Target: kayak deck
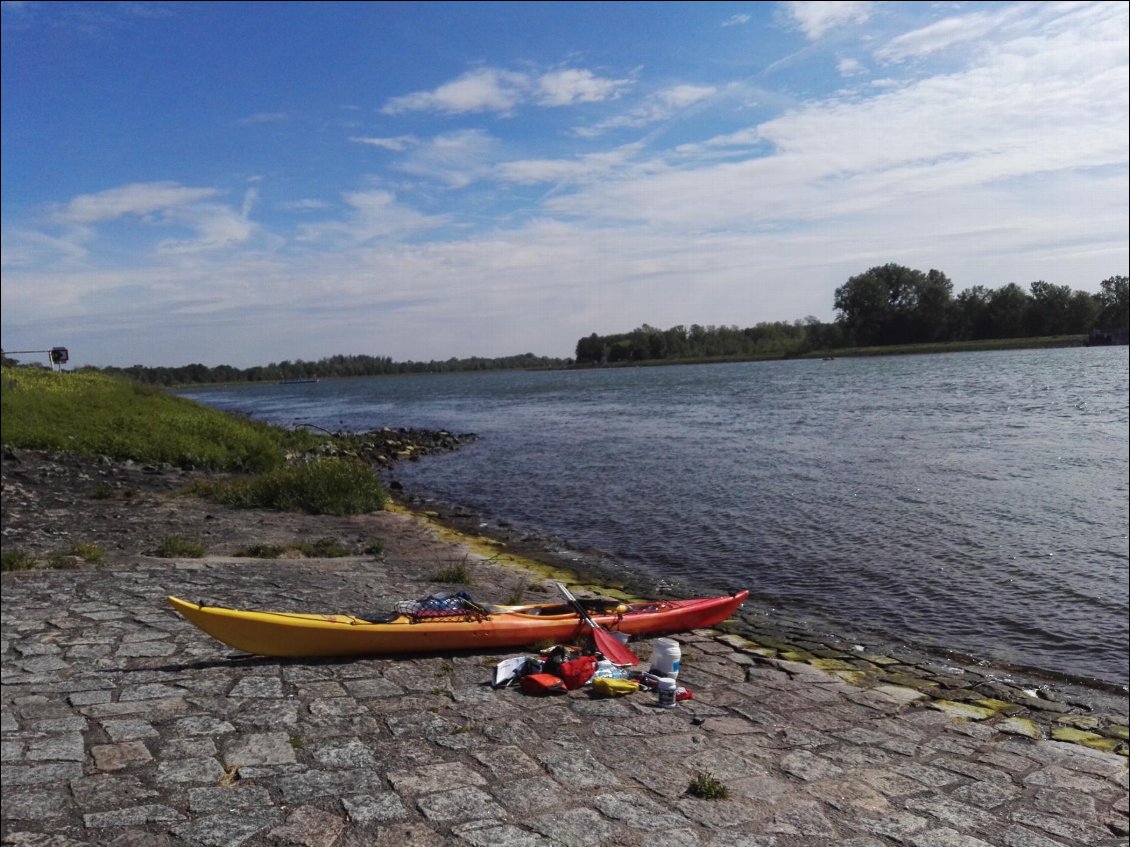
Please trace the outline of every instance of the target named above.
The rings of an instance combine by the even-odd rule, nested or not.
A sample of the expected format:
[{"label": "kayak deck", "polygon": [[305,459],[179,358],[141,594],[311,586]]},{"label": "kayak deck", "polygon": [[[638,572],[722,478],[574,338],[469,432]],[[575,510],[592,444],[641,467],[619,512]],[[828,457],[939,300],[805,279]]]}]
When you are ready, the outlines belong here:
[{"label": "kayak deck", "polygon": [[[582,635],[588,628],[571,608],[557,604],[485,607],[482,613],[468,613],[461,616],[422,618],[400,615],[388,621],[374,623],[356,615],[250,611],[193,603],[170,595],[167,600],[183,618],[222,643],[251,654],[276,657],[334,657],[522,647],[544,641],[568,642]],[[631,635],[683,631],[714,626],[732,615],[748,596],[748,590],[730,595],[699,599],[652,601],[619,605],[615,611],[590,611],[594,620],[605,628]]]}]

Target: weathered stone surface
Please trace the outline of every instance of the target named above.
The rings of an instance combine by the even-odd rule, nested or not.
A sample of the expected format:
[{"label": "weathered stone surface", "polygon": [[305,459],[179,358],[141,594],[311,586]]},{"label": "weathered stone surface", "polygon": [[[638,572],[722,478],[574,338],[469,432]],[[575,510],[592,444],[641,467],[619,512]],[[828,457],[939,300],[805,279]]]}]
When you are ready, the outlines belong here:
[{"label": "weathered stone surface", "polygon": [[[160,560],[124,551],[108,569],[5,574],[2,595],[0,753],[3,763],[3,839],[6,847],[404,847],[455,847],[459,845],[675,847],[1087,847],[1125,842],[1130,781],[1125,755],[1055,740],[1054,736],[1125,742],[1125,716],[1088,712],[1065,696],[1048,709],[1027,704],[1015,686],[912,656],[879,656],[823,640],[793,625],[775,627],[777,644],[697,632],[683,636],[685,674],[695,698],[663,711],[648,694],[601,702],[583,690],[543,700],[487,684],[498,655],[465,655],[335,660],[281,660],[249,657],[220,645],[175,616],[165,602],[166,593],[261,608],[284,597],[295,608],[378,608],[421,593],[437,563],[464,561],[466,549],[449,546],[408,515],[388,513],[343,519],[261,512],[230,514],[185,498],[149,497],[107,523],[116,541],[186,525],[217,529],[209,545],[269,543],[301,535],[383,539],[387,556],[324,560]],[[523,576],[475,559],[478,593],[512,591]],[[711,774],[729,792],[728,800],[696,799],[686,792],[700,774]],[[21,501],[5,476],[4,521]],[[551,598],[555,592],[534,582],[527,590]],[[969,707],[999,713],[978,721]],[[93,520],[104,504],[80,507]],[[938,709],[943,698],[957,705],[954,714]]]}]

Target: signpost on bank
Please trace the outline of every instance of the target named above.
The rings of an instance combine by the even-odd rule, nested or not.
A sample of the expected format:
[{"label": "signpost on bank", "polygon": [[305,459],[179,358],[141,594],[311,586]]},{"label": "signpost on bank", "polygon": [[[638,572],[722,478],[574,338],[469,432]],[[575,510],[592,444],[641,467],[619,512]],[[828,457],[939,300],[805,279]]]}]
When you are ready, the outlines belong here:
[{"label": "signpost on bank", "polygon": [[56,346],[46,350],[4,351],[0,351],[0,354],[5,355],[44,353],[48,354],[49,362],[51,366],[52,370],[58,370],[69,361],[69,350],[65,347]]}]

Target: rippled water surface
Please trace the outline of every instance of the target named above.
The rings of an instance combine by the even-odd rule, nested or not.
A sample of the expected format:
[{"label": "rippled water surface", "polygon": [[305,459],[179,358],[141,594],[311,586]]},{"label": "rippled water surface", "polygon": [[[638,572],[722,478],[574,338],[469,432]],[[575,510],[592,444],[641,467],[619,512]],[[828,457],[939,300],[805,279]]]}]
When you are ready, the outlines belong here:
[{"label": "rippled water surface", "polygon": [[456,454],[399,466],[396,474],[411,490],[478,510],[488,517],[603,552],[629,570],[706,589],[751,588],[757,608],[779,610],[851,633],[870,632],[1011,664],[1125,684],[1128,677],[1128,357],[1126,347],[604,370],[397,377],[187,392],[198,400],[281,424],[312,423],[329,429],[413,426],[477,433],[481,440]]}]

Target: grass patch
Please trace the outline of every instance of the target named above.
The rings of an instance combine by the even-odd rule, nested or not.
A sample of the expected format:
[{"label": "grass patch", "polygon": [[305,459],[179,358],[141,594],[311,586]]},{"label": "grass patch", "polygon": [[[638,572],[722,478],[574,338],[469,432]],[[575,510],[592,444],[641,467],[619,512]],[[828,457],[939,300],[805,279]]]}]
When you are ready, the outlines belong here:
[{"label": "grass patch", "polygon": [[365,554],[375,557],[380,557],[384,555],[386,551],[384,542],[380,540],[372,540],[365,546],[364,551]]},{"label": "grass patch", "polygon": [[206,552],[205,546],[200,542],[173,535],[163,538],[154,555],[164,558],[202,558]]},{"label": "grass patch", "polygon": [[0,570],[5,572],[10,571],[30,570],[35,568],[38,560],[33,556],[25,551],[17,550],[3,551],[0,555]]},{"label": "grass patch", "polygon": [[[2,407],[4,444],[23,449],[46,450],[202,470],[249,475],[231,481],[197,481],[185,491],[233,507],[271,509],[341,516],[382,510],[390,499],[381,478],[366,462],[329,457],[287,465],[287,455],[306,455],[333,438],[304,429],[287,430],[215,410],[157,388],[90,371],[59,372],[28,366],[4,366],[0,372],[0,403]],[[90,493],[92,500],[134,496],[100,482]]]},{"label": "grass patch", "polygon": [[253,477],[226,481],[197,481],[188,487],[188,492],[235,508],[259,508],[341,516],[367,513],[382,510],[388,502],[388,493],[379,476],[367,465],[360,461],[334,458],[322,458],[276,469]]},{"label": "grass patch", "polygon": [[700,799],[711,800],[718,800],[727,799],[730,795],[729,789],[710,773],[699,771],[687,787],[686,794]]},{"label": "grass patch", "polygon": [[201,404],[165,393],[162,389],[90,371],[57,371],[25,366],[4,366],[0,372],[0,406],[3,412],[3,442],[16,448],[47,450],[207,470],[255,473],[283,466],[287,452],[311,450],[325,439],[306,430],[287,430],[262,424],[206,407]]},{"label": "grass patch", "polygon": [[276,545],[257,544],[246,547],[242,547],[233,552],[233,556],[243,558],[268,559],[278,559],[287,551],[287,547]]},{"label": "grass patch", "polygon": [[[239,557],[265,559],[277,559],[289,553],[299,554],[308,558],[340,558],[359,554],[355,550],[331,537],[325,537],[313,542],[296,541],[281,545],[259,544],[238,548],[232,555]],[[365,546],[360,552],[367,555],[380,555],[373,552],[374,548],[380,548],[383,552],[383,546],[379,541]]]},{"label": "grass patch", "polygon": [[431,581],[435,582],[451,584],[471,584],[472,580],[472,576],[471,571],[467,563],[464,561],[449,566],[438,571],[431,576]]}]

